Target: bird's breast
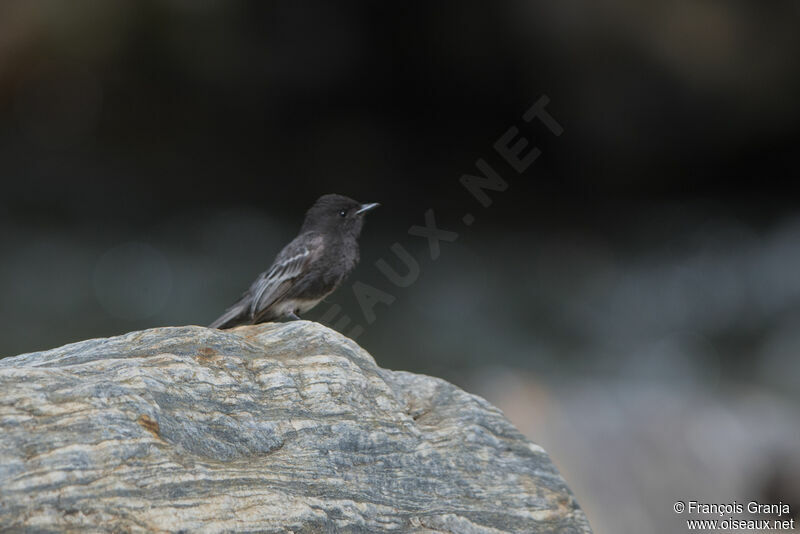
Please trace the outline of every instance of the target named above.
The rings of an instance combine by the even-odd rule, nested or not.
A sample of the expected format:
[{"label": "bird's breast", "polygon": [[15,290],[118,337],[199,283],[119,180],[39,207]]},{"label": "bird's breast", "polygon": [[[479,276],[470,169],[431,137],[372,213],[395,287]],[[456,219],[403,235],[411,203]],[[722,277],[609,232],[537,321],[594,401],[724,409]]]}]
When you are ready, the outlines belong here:
[{"label": "bird's breast", "polygon": [[359,260],[359,248],[356,240],[345,239],[338,243],[328,251],[329,256],[327,264],[333,267],[339,273],[343,272],[348,273],[354,269]]}]

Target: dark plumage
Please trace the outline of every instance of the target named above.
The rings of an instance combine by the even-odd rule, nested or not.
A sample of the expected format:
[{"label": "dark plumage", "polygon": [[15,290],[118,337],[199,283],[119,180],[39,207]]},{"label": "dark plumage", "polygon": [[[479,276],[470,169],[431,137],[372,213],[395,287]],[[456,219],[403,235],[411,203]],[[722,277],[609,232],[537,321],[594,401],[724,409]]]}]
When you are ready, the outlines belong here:
[{"label": "dark plumage", "polygon": [[285,318],[298,319],[297,314],[308,311],[336,289],[357,264],[359,260],[358,238],[362,228],[364,215],[379,204],[362,204],[345,196],[331,194],[320,197],[308,211],[298,236],[281,250],[270,268],[259,276],[237,302],[209,326],[223,329],[245,324],[255,324]]}]

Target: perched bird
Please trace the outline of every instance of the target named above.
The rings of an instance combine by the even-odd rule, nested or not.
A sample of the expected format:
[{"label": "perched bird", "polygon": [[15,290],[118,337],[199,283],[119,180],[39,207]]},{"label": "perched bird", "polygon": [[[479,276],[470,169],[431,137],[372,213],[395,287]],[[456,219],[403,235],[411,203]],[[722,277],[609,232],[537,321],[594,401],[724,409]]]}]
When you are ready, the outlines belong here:
[{"label": "perched bird", "polygon": [[308,211],[298,236],[282,249],[268,270],[260,274],[247,291],[220,317],[208,327],[224,329],[246,324],[254,324],[281,319],[299,319],[297,314],[307,312],[338,287],[359,261],[359,249],[357,240],[360,235],[366,213],[379,206],[378,202],[363,204],[342,195],[330,194],[320,197]]}]

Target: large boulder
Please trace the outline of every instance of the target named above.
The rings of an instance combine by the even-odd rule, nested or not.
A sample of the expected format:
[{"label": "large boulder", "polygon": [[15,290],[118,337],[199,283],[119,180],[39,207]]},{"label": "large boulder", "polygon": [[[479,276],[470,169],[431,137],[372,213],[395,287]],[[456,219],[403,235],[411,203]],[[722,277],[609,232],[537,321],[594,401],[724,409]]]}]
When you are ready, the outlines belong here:
[{"label": "large boulder", "polygon": [[0,360],[0,529],[4,532],[170,531],[201,532],[236,531],[283,532],[509,532],[586,533],[591,531],[573,496],[543,449],[527,440],[491,404],[440,379],[379,368],[371,356],[351,340],[314,322],[299,321],[218,331],[194,326],[150,329],[113,338],[89,340],[55,349]]}]

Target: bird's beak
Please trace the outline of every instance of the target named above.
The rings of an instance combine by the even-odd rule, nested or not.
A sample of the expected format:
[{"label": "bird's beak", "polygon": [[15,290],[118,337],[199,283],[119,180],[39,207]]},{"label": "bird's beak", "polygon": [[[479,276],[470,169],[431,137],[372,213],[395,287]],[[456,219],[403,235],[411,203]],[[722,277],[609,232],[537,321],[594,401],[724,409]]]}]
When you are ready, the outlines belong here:
[{"label": "bird's beak", "polygon": [[355,212],[356,215],[360,215],[372,210],[380,206],[380,204],[378,203],[365,203],[367,204],[362,204],[360,208]]}]

